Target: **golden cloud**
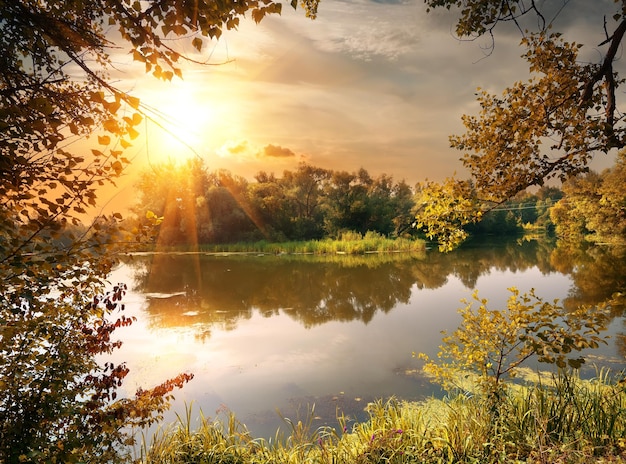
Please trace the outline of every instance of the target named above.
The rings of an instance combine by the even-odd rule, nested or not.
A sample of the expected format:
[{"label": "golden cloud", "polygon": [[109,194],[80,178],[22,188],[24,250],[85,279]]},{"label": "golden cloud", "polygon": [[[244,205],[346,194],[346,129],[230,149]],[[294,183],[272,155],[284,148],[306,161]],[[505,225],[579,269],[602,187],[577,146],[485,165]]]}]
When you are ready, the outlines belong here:
[{"label": "golden cloud", "polygon": [[272,157],[281,158],[294,157],[295,153],[291,149],[275,145],[269,144],[263,148],[263,150],[259,154],[260,157]]}]

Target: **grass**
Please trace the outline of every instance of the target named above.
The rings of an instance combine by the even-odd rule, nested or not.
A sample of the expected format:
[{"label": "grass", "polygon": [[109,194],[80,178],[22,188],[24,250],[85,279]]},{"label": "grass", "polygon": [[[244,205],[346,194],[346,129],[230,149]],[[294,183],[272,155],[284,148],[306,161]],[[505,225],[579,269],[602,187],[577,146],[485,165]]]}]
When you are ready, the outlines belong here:
[{"label": "grass", "polygon": [[[220,244],[203,244],[196,247],[194,251],[218,253],[254,253],[277,254],[309,254],[320,255],[341,254],[356,255],[368,253],[407,252],[423,252],[425,248],[425,242],[418,239],[396,238],[388,238],[374,232],[368,232],[364,235],[354,232],[345,232],[337,239],[328,239],[304,241],[297,241],[277,243],[262,241],[246,243]],[[161,247],[158,251],[181,251],[181,247]],[[184,250],[190,250],[187,245]]]},{"label": "grass", "polygon": [[[626,462],[626,395],[622,379],[602,371],[593,380],[582,380],[570,370],[525,386],[509,385],[496,407],[487,407],[486,399],[478,395],[459,393],[440,399],[430,398],[422,402],[378,401],[367,405],[369,419],[348,429],[344,416],[337,417],[337,427],[312,428],[312,419],[294,421],[284,418],[290,429],[287,436],[278,433],[273,440],[255,439],[231,413],[226,420],[211,420],[201,415],[193,428],[190,407],[186,416],[156,434],[150,444],[144,443],[139,461],[146,464],[177,463],[317,463],[321,464],[426,463],[551,463]],[[308,417],[315,416],[312,409]]]}]

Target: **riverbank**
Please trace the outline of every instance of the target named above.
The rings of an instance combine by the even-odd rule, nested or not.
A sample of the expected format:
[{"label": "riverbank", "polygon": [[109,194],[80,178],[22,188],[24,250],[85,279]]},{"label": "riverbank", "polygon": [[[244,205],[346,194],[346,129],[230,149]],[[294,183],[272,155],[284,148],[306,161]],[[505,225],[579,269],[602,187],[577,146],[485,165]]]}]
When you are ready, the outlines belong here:
[{"label": "riverbank", "polygon": [[178,252],[234,253],[294,254],[312,254],[316,255],[343,254],[355,255],[370,253],[405,252],[423,252],[426,248],[426,241],[419,239],[397,238],[388,238],[374,232],[368,232],[364,235],[354,232],[346,232],[337,239],[327,239],[304,241],[280,242],[269,242],[265,241],[218,244],[203,244],[165,247],[157,245],[141,250],[143,251]]},{"label": "riverbank", "polygon": [[202,417],[195,424],[191,411],[177,423],[157,433],[150,445],[144,444],[140,461],[147,464],[202,462],[207,463],[360,463],[498,463],[502,462],[529,463],[557,462],[561,463],[626,462],[626,394],[620,377],[601,372],[593,380],[580,380],[574,370],[520,386],[509,385],[496,405],[478,393],[465,391],[440,399],[430,398],[422,402],[380,401],[367,405],[368,420],[348,428],[346,417],[337,417],[337,427],[311,428],[314,408],[305,419],[297,420],[285,418],[290,430],[288,436],[278,434],[273,440],[255,439],[232,413],[220,421]]}]

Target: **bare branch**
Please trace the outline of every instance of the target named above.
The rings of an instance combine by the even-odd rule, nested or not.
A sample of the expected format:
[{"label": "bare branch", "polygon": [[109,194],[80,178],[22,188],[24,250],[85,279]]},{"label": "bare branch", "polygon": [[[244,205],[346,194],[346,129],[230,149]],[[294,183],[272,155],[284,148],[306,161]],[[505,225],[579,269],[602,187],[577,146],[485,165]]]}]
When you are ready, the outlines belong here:
[{"label": "bare branch", "polygon": [[[615,58],[618,49],[626,32],[626,20],[622,20],[613,34],[613,35],[602,43],[605,44],[610,42],[610,46],[606,54],[602,64],[583,88],[580,100],[580,104],[581,106],[589,102],[592,96],[594,86],[604,77],[606,78],[608,72],[612,77],[612,63]],[[613,80],[613,86],[615,84]]]}]

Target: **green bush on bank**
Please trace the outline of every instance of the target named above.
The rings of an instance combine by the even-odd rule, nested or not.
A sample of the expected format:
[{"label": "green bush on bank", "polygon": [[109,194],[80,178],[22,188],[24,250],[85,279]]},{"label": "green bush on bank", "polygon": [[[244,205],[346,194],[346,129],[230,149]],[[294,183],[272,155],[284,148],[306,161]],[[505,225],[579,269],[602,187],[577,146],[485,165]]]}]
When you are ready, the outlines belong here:
[{"label": "green bush on bank", "polygon": [[147,464],[208,463],[318,463],[322,464],[417,463],[545,463],[626,462],[626,396],[622,376],[612,376],[602,371],[593,380],[581,380],[574,369],[560,372],[549,379],[522,386],[508,385],[496,408],[483,396],[460,392],[442,399],[431,398],[422,402],[380,401],[368,405],[369,421],[356,424],[348,431],[344,417],[339,416],[337,427],[312,428],[311,421],[293,423],[287,419],[291,433],[271,440],[255,439],[232,414],[226,422],[201,417],[194,428],[190,412],[176,424],[157,433],[149,445],[144,445],[140,462]]},{"label": "green bush on bank", "polygon": [[[228,244],[200,245],[194,250],[184,246],[184,251],[196,251],[214,253],[254,253],[277,254],[313,254],[318,255],[341,254],[348,254],[353,255],[369,253],[398,252],[421,252],[425,250],[426,245],[424,241],[419,239],[399,238],[388,238],[378,233],[369,231],[364,235],[352,231],[342,233],[338,239],[328,239],[306,241],[276,242],[261,241],[253,242],[244,242]],[[181,247],[159,247],[159,251],[163,252],[170,251],[180,251]]]}]

